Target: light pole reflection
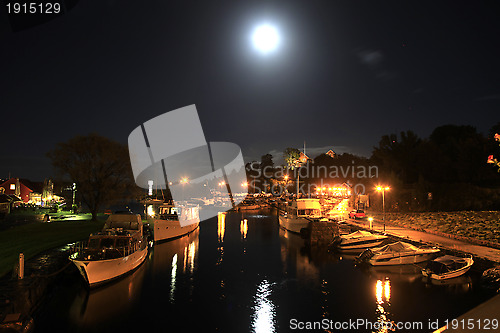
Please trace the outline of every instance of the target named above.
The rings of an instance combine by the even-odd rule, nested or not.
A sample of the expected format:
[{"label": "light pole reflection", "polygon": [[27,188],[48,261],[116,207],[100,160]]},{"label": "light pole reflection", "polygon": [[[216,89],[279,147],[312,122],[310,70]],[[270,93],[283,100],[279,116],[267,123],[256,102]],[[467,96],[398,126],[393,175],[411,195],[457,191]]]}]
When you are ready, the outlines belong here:
[{"label": "light pole reflection", "polygon": [[[377,333],[385,333],[391,331],[391,322],[388,318],[388,308],[390,305],[391,291],[391,287],[390,280],[386,279],[385,281],[377,280],[375,288],[375,292],[377,309],[376,311],[377,315],[378,328]],[[385,304],[386,308],[383,308]]]},{"label": "light pole reflection", "polygon": [[240,223],[240,232],[243,239],[246,239],[248,230],[248,220],[246,219],[242,219]]}]

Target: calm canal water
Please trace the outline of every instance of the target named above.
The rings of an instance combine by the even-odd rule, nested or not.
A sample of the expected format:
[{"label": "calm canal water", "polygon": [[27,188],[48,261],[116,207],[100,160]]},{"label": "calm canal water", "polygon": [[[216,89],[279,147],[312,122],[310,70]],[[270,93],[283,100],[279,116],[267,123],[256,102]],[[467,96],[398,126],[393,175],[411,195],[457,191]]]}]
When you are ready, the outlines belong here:
[{"label": "calm canal water", "polygon": [[[492,296],[478,287],[474,273],[444,285],[431,285],[423,282],[419,271],[412,266],[373,269],[355,267],[351,258],[312,249],[306,249],[302,239],[279,228],[275,214],[261,212],[257,214],[229,213],[222,218],[215,218],[202,222],[199,229],[187,236],[155,246],[144,264],[131,274],[116,282],[88,292],[75,271],[74,277],[61,282],[35,316],[35,332],[284,332],[296,331],[303,325],[322,325],[315,331],[334,332],[386,332],[380,322],[399,322],[409,325],[423,325],[395,331],[402,332],[430,332],[429,320],[442,326],[445,319],[453,319]],[[360,323],[355,328],[353,322]]]}]

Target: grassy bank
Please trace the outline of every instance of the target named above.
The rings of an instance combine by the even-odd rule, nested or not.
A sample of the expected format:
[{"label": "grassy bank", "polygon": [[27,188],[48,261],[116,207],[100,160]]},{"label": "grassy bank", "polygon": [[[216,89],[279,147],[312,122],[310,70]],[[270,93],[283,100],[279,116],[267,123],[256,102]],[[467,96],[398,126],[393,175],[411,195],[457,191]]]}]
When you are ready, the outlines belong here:
[{"label": "grassy bank", "polygon": [[23,252],[26,260],[44,251],[73,242],[86,239],[90,233],[101,230],[104,224],[103,221],[94,222],[90,221],[81,220],[79,221],[68,221],[62,222],[40,223],[36,222],[15,227],[0,232],[0,277],[11,271],[18,260],[19,253]]},{"label": "grassy bank", "polygon": [[[385,218],[388,224],[419,230],[430,230],[463,237],[472,238],[479,240],[492,242],[500,244],[500,211],[459,211],[457,212],[433,212],[411,213],[386,213]],[[383,215],[380,213],[369,213],[368,215],[381,220]]]}]

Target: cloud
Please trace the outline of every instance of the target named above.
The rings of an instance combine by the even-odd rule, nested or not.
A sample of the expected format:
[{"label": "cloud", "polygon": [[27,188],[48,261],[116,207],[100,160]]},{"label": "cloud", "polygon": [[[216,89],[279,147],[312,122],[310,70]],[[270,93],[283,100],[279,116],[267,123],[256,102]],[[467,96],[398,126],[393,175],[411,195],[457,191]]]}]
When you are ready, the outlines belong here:
[{"label": "cloud", "polygon": [[371,70],[372,70],[377,78],[385,81],[396,77],[396,73],[389,71],[384,65],[385,57],[381,50],[364,49],[362,50],[357,50],[356,55],[361,63],[366,66]]},{"label": "cloud", "polygon": [[357,52],[357,55],[361,63],[373,68],[378,67],[382,62],[384,58],[383,53],[379,50],[371,50],[367,49],[369,50],[362,50]]}]

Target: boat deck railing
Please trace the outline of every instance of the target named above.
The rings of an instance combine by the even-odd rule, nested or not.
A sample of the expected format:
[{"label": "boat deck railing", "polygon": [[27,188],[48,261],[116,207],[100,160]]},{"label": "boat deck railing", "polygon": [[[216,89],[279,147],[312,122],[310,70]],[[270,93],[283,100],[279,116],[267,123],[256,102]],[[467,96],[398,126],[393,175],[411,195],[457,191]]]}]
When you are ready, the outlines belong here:
[{"label": "boat deck railing", "polygon": [[88,241],[83,241],[75,243],[71,248],[70,251],[70,258],[76,260],[102,260],[115,259],[128,256],[136,251],[144,249],[147,245],[147,243],[143,241],[135,242],[130,245],[125,246],[121,247],[109,247],[89,248]]}]

